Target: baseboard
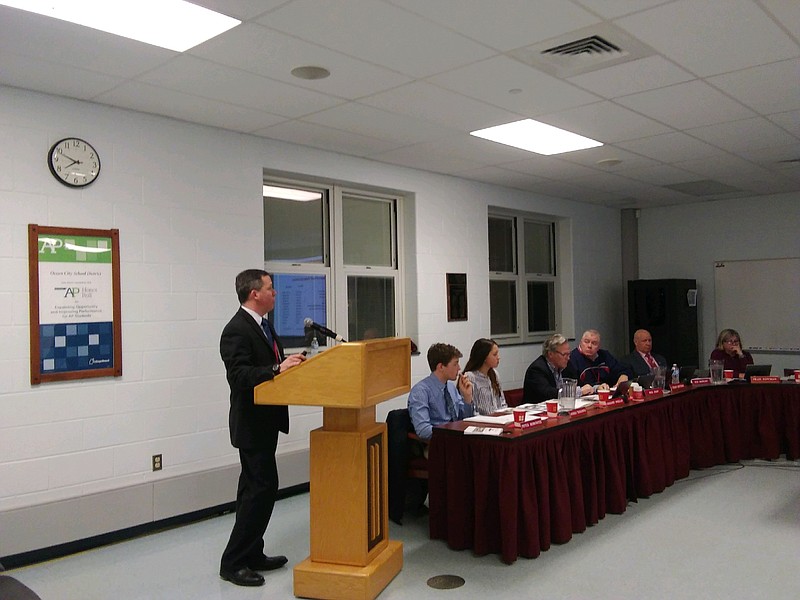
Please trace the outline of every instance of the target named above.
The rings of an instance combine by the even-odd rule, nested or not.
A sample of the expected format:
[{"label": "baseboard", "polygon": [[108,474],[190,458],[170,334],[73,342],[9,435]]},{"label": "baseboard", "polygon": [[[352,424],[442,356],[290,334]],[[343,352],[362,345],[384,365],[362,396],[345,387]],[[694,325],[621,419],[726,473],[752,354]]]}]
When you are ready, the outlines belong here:
[{"label": "baseboard", "polygon": [[[124,488],[0,513],[0,562],[6,569],[42,561],[221,514],[233,509],[240,470],[238,464],[225,467]],[[308,449],[277,456],[281,486],[279,498],[307,491],[309,487]]]}]

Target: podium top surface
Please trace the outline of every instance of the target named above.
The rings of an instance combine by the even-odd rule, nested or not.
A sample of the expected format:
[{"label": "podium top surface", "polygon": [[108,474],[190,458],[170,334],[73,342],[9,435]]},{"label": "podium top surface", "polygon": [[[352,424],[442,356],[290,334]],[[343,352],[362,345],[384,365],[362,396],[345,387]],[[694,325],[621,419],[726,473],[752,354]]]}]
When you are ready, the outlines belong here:
[{"label": "podium top surface", "polygon": [[256,387],[254,392],[255,404],[317,406],[337,408],[366,408],[410,391],[410,365],[411,347],[409,338],[383,338],[356,342],[347,342],[327,349],[297,366]]}]

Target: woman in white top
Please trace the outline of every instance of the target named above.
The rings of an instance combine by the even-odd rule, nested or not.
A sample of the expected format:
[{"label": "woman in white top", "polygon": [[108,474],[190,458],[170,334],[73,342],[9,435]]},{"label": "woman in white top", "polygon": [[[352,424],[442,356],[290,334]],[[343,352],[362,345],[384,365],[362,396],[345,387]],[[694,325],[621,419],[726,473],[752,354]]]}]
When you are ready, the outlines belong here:
[{"label": "woman in white top", "polygon": [[499,363],[499,347],[492,339],[480,338],[473,345],[464,370],[466,375],[473,384],[473,408],[476,414],[487,415],[507,407],[495,370]]}]

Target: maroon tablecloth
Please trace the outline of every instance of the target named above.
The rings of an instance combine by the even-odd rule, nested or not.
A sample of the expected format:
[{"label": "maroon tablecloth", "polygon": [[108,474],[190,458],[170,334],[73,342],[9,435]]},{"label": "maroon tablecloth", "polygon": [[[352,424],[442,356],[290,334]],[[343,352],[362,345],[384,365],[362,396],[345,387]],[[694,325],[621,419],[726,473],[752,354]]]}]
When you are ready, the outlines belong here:
[{"label": "maroon tablecloth", "polygon": [[788,459],[800,459],[800,385],[786,384],[707,386],[659,399],[611,410],[513,439],[465,435],[458,429],[435,428],[429,451],[430,538],[444,540],[455,550],[471,548],[477,554],[498,553],[506,563],[513,563],[518,556],[534,558],[553,543],[563,543],[609,513],[624,513],[628,501],[656,493],[689,474],[689,470],[754,458],[773,459],[785,453]]}]

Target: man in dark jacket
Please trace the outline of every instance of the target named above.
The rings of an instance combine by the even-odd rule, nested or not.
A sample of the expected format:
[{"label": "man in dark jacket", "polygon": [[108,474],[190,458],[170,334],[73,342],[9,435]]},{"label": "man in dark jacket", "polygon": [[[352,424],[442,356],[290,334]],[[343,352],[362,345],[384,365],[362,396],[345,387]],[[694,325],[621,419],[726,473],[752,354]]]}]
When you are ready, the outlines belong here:
[{"label": "man in dark jacket", "polygon": [[220,570],[221,578],[237,585],[262,586],[265,578],[255,571],[273,570],[287,563],[286,556],[267,556],[263,554],[264,536],[274,505],[278,489],[278,476],[275,456],[279,431],[289,433],[288,407],[254,405],[254,387],[305,360],[301,354],[284,357],[282,344],[266,316],[275,306],[275,296],[271,275],[264,270],[250,269],[237,275],[235,285],[241,306],[224,328],[220,340],[220,353],[226,369],[226,376],[231,391],[229,421],[231,444],[239,450],[241,468],[236,501],[236,519],[229,541],[222,555]]}]

